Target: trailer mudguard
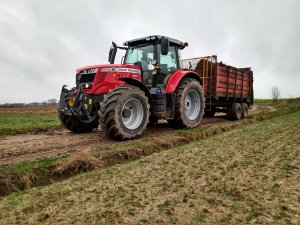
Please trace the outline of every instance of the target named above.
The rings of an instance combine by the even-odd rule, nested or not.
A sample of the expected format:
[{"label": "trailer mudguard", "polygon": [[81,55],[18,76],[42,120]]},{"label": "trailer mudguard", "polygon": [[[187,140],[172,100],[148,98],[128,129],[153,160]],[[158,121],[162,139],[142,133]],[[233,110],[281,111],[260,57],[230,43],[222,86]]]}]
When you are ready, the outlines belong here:
[{"label": "trailer mudguard", "polygon": [[191,78],[195,79],[199,81],[201,85],[203,84],[201,78],[200,80],[200,76],[195,72],[191,71],[185,71],[181,69],[179,69],[169,78],[166,87],[166,93],[170,93],[174,92],[177,88],[182,79],[187,78]]}]

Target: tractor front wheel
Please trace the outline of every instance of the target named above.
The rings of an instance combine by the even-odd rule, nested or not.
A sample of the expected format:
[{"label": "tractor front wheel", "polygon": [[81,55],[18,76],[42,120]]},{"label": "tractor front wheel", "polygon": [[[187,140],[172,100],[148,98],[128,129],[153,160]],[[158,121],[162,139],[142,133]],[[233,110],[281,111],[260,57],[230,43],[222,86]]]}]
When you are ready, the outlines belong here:
[{"label": "tractor front wheel", "polygon": [[137,87],[129,85],[125,85],[116,88],[111,91],[106,95],[105,95],[103,100],[100,104],[100,110],[98,111],[101,128],[106,136],[108,136],[116,140],[126,140],[135,138],[141,135],[146,128],[149,121],[149,115],[150,115],[148,99],[143,91]]},{"label": "tractor front wheel", "polygon": [[187,78],[182,81],[176,91],[175,114],[175,118],[171,122],[172,125],[178,128],[193,128],[199,126],[200,123],[204,114],[205,100],[201,85],[196,79]]},{"label": "tractor front wheel", "polygon": [[98,120],[98,116],[97,113],[96,113],[89,118],[88,118],[84,120],[76,116],[70,115],[68,115],[63,112],[59,112],[59,119],[60,119],[63,126],[69,130],[75,133],[87,133],[92,131],[92,130],[97,128],[99,124]]}]

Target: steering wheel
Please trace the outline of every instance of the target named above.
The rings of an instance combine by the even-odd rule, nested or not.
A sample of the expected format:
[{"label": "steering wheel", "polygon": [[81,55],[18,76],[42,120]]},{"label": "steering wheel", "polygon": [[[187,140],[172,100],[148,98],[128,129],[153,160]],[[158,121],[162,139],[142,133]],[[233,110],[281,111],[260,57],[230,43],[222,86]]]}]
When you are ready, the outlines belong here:
[{"label": "steering wheel", "polygon": [[153,59],[149,58],[145,58],[147,63],[147,65],[151,64],[151,63]]},{"label": "steering wheel", "polygon": [[150,62],[154,59],[148,58],[142,58],[140,62],[141,62],[142,68],[145,72],[148,68],[148,65],[152,63]]}]

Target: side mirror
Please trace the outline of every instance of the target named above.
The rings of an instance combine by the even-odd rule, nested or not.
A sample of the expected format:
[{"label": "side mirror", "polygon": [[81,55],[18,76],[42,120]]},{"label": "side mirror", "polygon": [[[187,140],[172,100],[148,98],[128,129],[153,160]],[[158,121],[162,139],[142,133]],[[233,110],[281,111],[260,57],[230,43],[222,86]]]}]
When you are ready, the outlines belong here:
[{"label": "side mirror", "polygon": [[163,55],[167,55],[169,51],[169,40],[163,37],[161,40],[161,54]]},{"label": "side mirror", "polygon": [[112,41],[112,45],[109,51],[109,60],[110,64],[114,64],[115,57],[117,52],[117,45],[113,42]]},{"label": "side mirror", "polygon": [[111,47],[109,51],[108,62],[112,61],[111,60],[112,53],[113,51],[113,47]]}]

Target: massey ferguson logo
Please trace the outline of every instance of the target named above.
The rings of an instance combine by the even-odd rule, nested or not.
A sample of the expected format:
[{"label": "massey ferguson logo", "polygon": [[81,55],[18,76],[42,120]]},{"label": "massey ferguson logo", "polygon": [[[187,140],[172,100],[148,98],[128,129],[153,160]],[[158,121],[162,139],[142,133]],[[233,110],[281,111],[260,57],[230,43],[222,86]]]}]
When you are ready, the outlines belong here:
[{"label": "massey ferguson logo", "polygon": [[101,72],[119,72],[128,73],[132,73],[141,74],[141,70],[137,69],[125,68],[103,68],[102,67]]}]

